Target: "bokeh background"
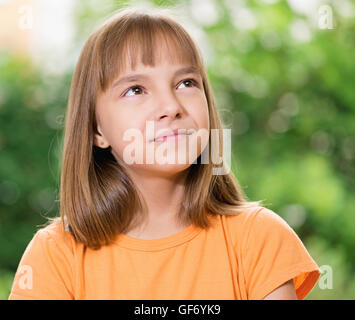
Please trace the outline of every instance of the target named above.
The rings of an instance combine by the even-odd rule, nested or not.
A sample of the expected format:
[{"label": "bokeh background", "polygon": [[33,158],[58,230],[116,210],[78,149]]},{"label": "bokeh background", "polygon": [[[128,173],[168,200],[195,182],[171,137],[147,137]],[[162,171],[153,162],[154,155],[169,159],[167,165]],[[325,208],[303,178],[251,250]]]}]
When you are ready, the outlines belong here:
[{"label": "bokeh background", "polygon": [[7,299],[16,269],[24,250],[38,228],[46,222],[46,218],[58,215],[61,144],[64,117],[73,70],[84,42],[93,29],[115,11],[124,5],[149,8],[154,6],[172,9],[198,44],[204,56],[209,76],[225,126],[232,129],[232,168],[250,200],[264,200],[264,204],[284,218],[299,236],[323,272],[320,280],[306,299],[355,299],[355,293],[355,31],[355,2],[350,0],[321,1],[315,0],[250,0],[123,1],[101,0],[80,1],[68,0],[0,0],[0,299]]}]

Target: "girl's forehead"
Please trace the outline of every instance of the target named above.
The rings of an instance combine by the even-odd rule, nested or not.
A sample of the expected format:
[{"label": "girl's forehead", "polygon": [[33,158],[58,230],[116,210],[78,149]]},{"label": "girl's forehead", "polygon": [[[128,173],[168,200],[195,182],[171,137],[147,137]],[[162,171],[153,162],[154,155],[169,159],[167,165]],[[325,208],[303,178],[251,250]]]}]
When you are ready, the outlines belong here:
[{"label": "girl's forehead", "polygon": [[107,40],[111,45],[102,46],[104,51],[100,56],[100,64],[102,69],[99,73],[100,88],[104,91],[119,77],[128,73],[132,73],[136,72],[143,67],[149,67],[153,68],[164,63],[172,65],[193,66],[202,71],[203,67],[195,48],[188,39],[179,36],[173,33],[170,34],[162,31],[150,32],[145,35],[143,29],[142,32],[129,32],[121,39],[111,39]]},{"label": "girl's forehead", "polygon": [[[172,58],[167,55],[167,56],[162,55],[161,58],[154,59],[152,63],[148,63],[140,57],[135,57],[133,64],[131,60],[127,59],[123,67],[120,71],[120,73],[133,73],[145,70],[147,71],[157,69],[171,70],[173,71],[180,67],[186,67],[190,66],[193,67],[193,65],[190,60],[186,59]],[[195,65],[194,67],[197,69],[199,68]]]}]

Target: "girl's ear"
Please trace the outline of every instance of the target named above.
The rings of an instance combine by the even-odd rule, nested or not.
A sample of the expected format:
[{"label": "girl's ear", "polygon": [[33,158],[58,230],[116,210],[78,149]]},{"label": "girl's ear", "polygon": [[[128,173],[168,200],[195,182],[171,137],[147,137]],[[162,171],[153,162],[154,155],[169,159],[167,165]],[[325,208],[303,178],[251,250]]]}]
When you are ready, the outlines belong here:
[{"label": "girl's ear", "polygon": [[99,125],[97,125],[97,132],[95,132],[94,137],[94,145],[101,148],[108,148],[110,145],[106,139],[105,138],[101,131],[101,129]]}]

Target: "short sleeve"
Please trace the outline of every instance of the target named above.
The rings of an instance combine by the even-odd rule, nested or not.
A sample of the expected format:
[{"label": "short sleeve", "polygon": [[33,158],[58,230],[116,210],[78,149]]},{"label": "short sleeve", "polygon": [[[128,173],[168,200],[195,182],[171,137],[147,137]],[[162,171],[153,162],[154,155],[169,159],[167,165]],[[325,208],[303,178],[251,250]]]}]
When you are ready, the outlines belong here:
[{"label": "short sleeve", "polygon": [[49,233],[44,228],[36,233],[28,245],[22,257],[16,272],[9,297],[9,300],[64,300],[73,299],[72,278],[72,262],[70,249],[62,245],[58,244],[56,240],[51,237]]},{"label": "short sleeve", "polygon": [[247,226],[247,234],[243,246],[243,266],[245,274],[245,279],[248,297],[249,300],[262,300],[270,293],[284,283],[292,279],[298,300],[304,299],[316,283],[321,273],[319,268],[316,263],[310,255],[300,239],[291,227],[278,215],[271,210],[265,208],[253,213],[249,218],[250,220]]}]

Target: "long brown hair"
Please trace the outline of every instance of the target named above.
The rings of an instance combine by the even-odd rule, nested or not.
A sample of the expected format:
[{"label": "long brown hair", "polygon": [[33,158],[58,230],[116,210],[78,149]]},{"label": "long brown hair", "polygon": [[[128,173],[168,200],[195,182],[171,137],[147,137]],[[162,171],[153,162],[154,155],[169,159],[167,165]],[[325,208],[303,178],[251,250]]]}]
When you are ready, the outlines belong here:
[{"label": "long brown hair", "polygon": [[[93,249],[112,243],[118,234],[125,232],[140,222],[137,213],[145,210],[144,201],[127,173],[111,154],[111,147],[104,149],[94,146],[94,135],[97,131],[95,112],[95,105],[98,92],[106,90],[119,73],[125,70],[125,61],[129,56],[133,70],[139,56],[143,64],[155,66],[155,44],[164,39],[182,60],[198,68],[200,71],[208,104],[210,128],[222,130],[222,124],[208,79],[202,56],[198,47],[185,29],[166,11],[124,8],[117,12],[90,35],[81,52],[72,80],[65,121],[64,141],[61,168],[60,197],[60,213],[62,225],[67,227],[77,241]],[[261,201],[249,202],[232,171],[223,175],[213,175],[213,162],[201,163],[201,154],[196,162],[188,168],[184,194],[178,216],[181,221],[203,228],[210,227],[209,215],[234,215],[245,209],[260,206]],[[220,134],[219,142],[220,146],[219,150],[223,150],[223,138]]]}]

